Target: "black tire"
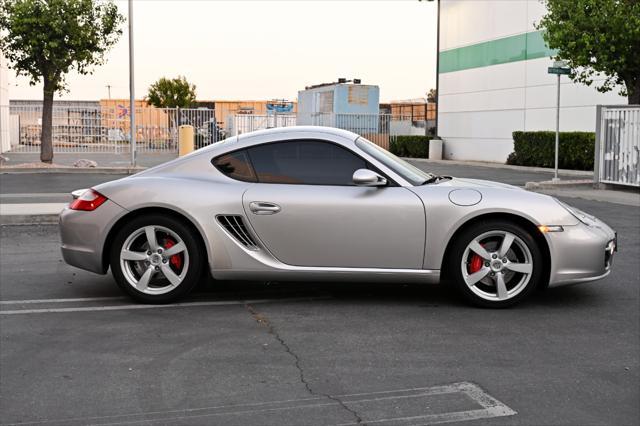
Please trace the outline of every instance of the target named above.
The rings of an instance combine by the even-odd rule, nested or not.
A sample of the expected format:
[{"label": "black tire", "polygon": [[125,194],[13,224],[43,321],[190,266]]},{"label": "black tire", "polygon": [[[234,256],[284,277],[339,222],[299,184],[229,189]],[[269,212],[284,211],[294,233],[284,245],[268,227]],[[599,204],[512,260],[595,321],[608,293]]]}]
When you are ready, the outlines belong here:
[{"label": "black tire", "polygon": [[[189,293],[198,283],[202,275],[202,271],[206,260],[205,251],[198,239],[193,228],[182,221],[173,217],[156,214],[150,214],[135,218],[127,223],[117,231],[110,249],[110,266],[116,282],[121,289],[137,301],[150,304],[163,304],[175,302]],[[147,226],[156,226],[165,228],[175,233],[185,244],[188,255],[188,262],[183,267],[187,269],[181,282],[172,290],[162,294],[147,294],[137,289],[128,281],[122,268],[120,254],[126,240],[135,232]]]},{"label": "black tire", "polygon": [[[468,302],[476,306],[484,308],[505,308],[515,305],[528,297],[538,288],[543,287],[544,267],[543,256],[538,244],[530,233],[519,224],[502,220],[488,220],[465,227],[461,233],[456,236],[447,259],[447,274],[454,289]],[[491,232],[507,232],[517,236],[530,252],[532,265],[532,271],[528,281],[520,286],[520,290],[512,297],[501,300],[490,300],[475,293],[465,281],[463,275],[462,264],[467,248],[472,241],[478,237]],[[504,269],[503,272],[511,274],[514,283],[526,275],[520,275]],[[483,259],[483,266],[491,265],[491,262]],[[485,284],[479,282],[478,289]],[[512,251],[509,256],[516,256]]]}]

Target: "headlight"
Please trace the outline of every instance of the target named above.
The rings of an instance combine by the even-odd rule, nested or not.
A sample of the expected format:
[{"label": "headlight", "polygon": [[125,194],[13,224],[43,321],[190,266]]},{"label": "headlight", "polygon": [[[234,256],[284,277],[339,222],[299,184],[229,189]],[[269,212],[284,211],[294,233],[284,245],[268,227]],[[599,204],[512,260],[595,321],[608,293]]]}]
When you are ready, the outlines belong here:
[{"label": "headlight", "polygon": [[575,217],[581,222],[589,226],[594,226],[598,223],[598,219],[593,216],[586,213],[559,200],[554,198],[554,200],[567,210],[571,214]]}]

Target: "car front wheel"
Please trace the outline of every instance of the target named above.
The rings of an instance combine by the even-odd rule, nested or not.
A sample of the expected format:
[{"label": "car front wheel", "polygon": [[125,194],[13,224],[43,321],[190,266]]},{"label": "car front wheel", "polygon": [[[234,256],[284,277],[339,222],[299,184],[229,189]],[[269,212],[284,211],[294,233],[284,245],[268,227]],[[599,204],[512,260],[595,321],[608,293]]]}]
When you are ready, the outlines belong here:
[{"label": "car front wheel", "polygon": [[544,271],[541,251],[536,242],[529,232],[518,224],[500,221],[488,221],[476,224],[464,230],[454,244],[448,267],[453,279],[453,283],[460,294],[470,302],[480,307],[499,308],[511,306],[527,297],[540,285]]},{"label": "car front wheel", "polygon": [[129,222],[118,231],[111,248],[110,263],[114,277],[119,287],[138,301],[146,303],[167,303],[172,302],[187,294],[197,283],[200,277],[202,268],[202,253],[191,229],[182,222],[171,217],[156,215],[149,215],[136,218]]}]

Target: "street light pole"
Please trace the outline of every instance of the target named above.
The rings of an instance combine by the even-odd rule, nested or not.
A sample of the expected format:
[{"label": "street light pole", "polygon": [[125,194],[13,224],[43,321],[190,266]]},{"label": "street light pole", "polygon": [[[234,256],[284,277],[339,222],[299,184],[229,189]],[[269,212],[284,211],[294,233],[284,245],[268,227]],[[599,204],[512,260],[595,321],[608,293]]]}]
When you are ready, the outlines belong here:
[{"label": "street light pole", "polygon": [[439,88],[439,61],[440,39],[440,0],[426,0],[430,2],[437,1],[437,35],[436,58],[436,86],[435,109],[435,136],[439,136],[438,122],[439,102],[439,97],[440,93]]},{"label": "street light pole", "polygon": [[134,52],[133,29],[133,0],[128,0],[128,16],[129,38],[129,76],[130,98],[130,138],[131,160],[131,166],[136,167],[136,142],[135,119],[135,98],[134,75]]},{"label": "street light pole", "polygon": [[437,0],[437,36],[436,59],[436,94],[435,117],[435,136],[439,136],[439,130],[438,126],[439,120],[438,121],[439,109],[439,97],[440,93],[439,86],[439,75],[440,37],[440,0]]}]

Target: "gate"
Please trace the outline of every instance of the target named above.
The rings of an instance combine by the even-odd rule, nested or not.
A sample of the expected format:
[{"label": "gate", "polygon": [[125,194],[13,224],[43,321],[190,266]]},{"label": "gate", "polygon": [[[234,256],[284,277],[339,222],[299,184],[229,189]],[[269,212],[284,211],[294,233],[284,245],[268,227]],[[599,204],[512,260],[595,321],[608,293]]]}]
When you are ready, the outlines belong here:
[{"label": "gate", "polygon": [[597,106],[597,113],[594,179],[596,183],[604,183],[640,187],[640,105],[622,105],[620,106]]}]

